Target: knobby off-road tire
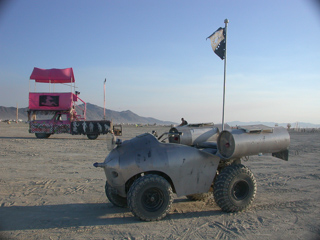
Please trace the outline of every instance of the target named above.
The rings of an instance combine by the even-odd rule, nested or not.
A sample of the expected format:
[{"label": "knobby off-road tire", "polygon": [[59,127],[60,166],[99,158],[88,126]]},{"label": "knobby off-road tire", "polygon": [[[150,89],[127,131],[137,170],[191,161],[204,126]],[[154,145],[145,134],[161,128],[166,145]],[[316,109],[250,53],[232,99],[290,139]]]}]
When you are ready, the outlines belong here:
[{"label": "knobby off-road tire", "polygon": [[160,176],[151,174],[140,177],[136,180],[129,189],[127,199],[129,208],[134,215],[142,220],[147,221],[156,221],[164,218],[169,211],[171,207],[173,200],[173,194],[171,186],[166,179]]},{"label": "knobby off-road tire", "polygon": [[214,191],[213,193],[215,201],[222,210],[226,212],[235,212],[242,211],[246,209],[250,206],[253,201],[255,197],[257,188],[255,179],[253,174],[250,169],[241,164],[233,164],[222,169],[214,184]]},{"label": "knobby off-road tire", "polygon": [[47,133],[35,133],[36,138],[42,139],[47,138],[49,138],[51,134]]},{"label": "knobby off-road tire", "polygon": [[125,208],[127,207],[127,198],[121,196],[116,193],[115,189],[110,186],[106,180],[105,188],[105,192],[108,199],[114,206]]},{"label": "knobby off-road tire", "polygon": [[209,193],[201,193],[188,195],[186,196],[189,200],[194,201],[204,201],[208,199],[212,196],[212,192],[207,192]]},{"label": "knobby off-road tire", "polygon": [[91,140],[94,140],[98,138],[99,134],[87,134],[87,138]]}]

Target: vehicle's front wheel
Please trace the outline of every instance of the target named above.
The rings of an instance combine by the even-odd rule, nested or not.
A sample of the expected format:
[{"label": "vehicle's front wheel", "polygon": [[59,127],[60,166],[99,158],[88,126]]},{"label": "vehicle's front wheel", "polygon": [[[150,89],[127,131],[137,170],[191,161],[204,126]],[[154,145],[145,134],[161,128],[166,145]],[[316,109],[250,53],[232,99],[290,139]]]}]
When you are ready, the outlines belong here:
[{"label": "vehicle's front wheel", "polygon": [[171,207],[173,200],[173,194],[171,186],[167,180],[160,176],[151,174],[140,177],[136,180],[129,189],[127,199],[129,208],[135,216],[145,221],[155,221],[164,218],[169,211]]},{"label": "vehicle's front wheel", "polygon": [[87,138],[91,140],[93,140],[97,139],[99,135],[97,134],[87,134]]},{"label": "vehicle's front wheel", "polygon": [[47,133],[35,133],[36,138],[42,139],[45,138],[49,138],[51,134]]},{"label": "vehicle's front wheel", "polygon": [[217,204],[223,211],[228,212],[235,212],[242,211],[248,208],[254,200],[257,188],[256,181],[252,172],[248,168],[241,164],[234,164],[224,168],[220,173],[216,179],[214,185],[214,199]]},{"label": "vehicle's front wheel", "polygon": [[121,196],[116,193],[115,189],[110,186],[106,180],[105,188],[105,192],[108,199],[112,204],[118,207],[122,207],[123,208],[127,207],[127,198]]}]

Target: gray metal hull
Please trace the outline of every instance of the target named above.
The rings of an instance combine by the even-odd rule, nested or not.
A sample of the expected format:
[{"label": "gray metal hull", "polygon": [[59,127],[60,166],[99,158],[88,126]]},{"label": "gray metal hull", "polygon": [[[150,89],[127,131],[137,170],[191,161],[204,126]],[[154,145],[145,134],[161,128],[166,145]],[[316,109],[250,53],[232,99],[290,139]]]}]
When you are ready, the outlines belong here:
[{"label": "gray metal hull", "polygon": [[156,172],[167,177],[173,186],[175,193],[179,196],[187,195],[191,194],[208,192],[214,179],[220,161],[219,157],[192,147],[178,144],[161,143],[152,135],[147,133],[136,137],[131,140],[125,141],[119,146],[112,150],[100,167],[104,167],[108,183],[117,190],[119,195],[125,197],[127,192],[125,188],[127,181],[139,174],[144,173]]}]

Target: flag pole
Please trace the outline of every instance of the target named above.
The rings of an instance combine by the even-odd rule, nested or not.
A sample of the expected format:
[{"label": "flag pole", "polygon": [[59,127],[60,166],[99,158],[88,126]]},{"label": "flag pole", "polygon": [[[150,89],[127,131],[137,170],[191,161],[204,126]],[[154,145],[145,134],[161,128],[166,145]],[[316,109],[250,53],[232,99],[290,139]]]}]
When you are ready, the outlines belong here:
[{"label": "flag pole", "polygon": [[17,102],[16,115],[16,123],[18,123],[18,104]]},{"label": "flag pole", "polygon": [[224,129],[224,120],[225,104],[225,95],[226,79],[226,70],[227,54],[227,25],[229,22],[229,20],[227,19],[224,20],[225,26],[225,43],[224,60],[224,77],[223,94],[223,104],[222,121],[222,132]]},{"label": "flag pole", "polygon": [[105,106],[106,101],[105,100],[106,90],[105,86],[106,88],[106,79],[105,77],[104,84],[104,120],[106,120]]}]

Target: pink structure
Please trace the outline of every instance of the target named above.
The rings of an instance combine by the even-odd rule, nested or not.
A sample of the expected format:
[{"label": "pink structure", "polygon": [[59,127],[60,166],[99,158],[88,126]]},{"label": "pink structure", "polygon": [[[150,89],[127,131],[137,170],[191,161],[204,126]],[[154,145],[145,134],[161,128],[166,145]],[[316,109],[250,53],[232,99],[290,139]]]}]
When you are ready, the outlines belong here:
[{"label": "pink structure", "polygon": [[[78,95],[71,92],[61,92],[57,93],[51,92],[41,92],[43,93],[31,92],[29,90],[29,111],[69,111],[76,107],[82,111],[84,116],[80,117],[85,120],[86,103],[79,98]],[[45,83],[54,84],[58,83],[63,84],[70,84],[71,88],[75,88],[75,80],[73,70],[72,68],[60,69],[46,69],[34,68],[33,72],[31,73],[30,80],[35,80],[35,83]],[[84,104],[84,108],[81,108],[75,104],[79,100]]]},{"label": "pink structure", "polygon": [[[80,92],[75,91],[75,80],[72,68],[60,69],[46,69],[34,68],[29,80],[35,80],[35,91],[36,89],[36,83],[48,83],[49,88],[49,92],[30,92],[30,81],[29,84],[29,108],[28,112],[29,128],[29,133],[35,133],[36,138],[48,138],[50,135],[64,133],[75,135],[87,135],[88,139],[92,140],[96,139],[99,135],[109,133],[112,129],[117,135],[121,135],[122,131],[122,127],[114,129],[113,127],[112,120],[92,120],[86,121],[86,103],[81,99],[79,97]],[[67,92],[51,92],[50,88],[53,83],[53,90],[54,88],[54,84],[62,84],[71,86],[71,91]],[[83,105],[76,105],[79,101],[83,103]]]},{"label": "pink structure", "polygon": [[43,69],[37,68],[35,67],[30,77],[30,79],[32,79],[36,81],[36,82],[49,83],[74,83],[75,81],[73,70],[72,68],[60,69],[54,69],[56,68],[50,69]]},{"label": "pink structure", "polygon": [[77,101],[78,99],[77,95],[69,92],[67,93],[29,93],[29,110],[66,110],[66,111],[71,109],[73,105],[73,103]]}]

